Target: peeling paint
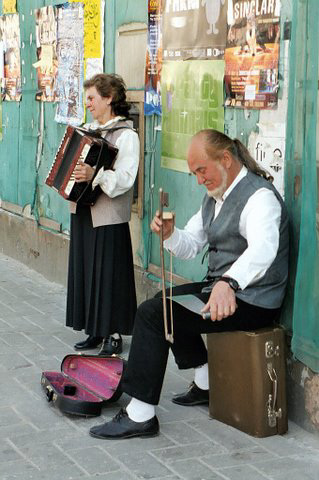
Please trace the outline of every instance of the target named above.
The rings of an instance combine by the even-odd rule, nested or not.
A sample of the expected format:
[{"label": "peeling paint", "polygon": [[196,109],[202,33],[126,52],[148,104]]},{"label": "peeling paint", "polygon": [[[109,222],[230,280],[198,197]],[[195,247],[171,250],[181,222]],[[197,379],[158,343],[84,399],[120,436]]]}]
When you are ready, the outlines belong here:
[{"label": "peeling paint", "polygon": [[317,428],[319,427],[319,375],[315,375],[310,379],[305,380],[305,408],[310,420],[313,425]]},{"label": "peeling paint", "polygon": [[300,386],[303,388],[305,388],[305,382],[306,380],[311,378],[309,374],[309,370],[306,366],[302,369],[300,381]]}]

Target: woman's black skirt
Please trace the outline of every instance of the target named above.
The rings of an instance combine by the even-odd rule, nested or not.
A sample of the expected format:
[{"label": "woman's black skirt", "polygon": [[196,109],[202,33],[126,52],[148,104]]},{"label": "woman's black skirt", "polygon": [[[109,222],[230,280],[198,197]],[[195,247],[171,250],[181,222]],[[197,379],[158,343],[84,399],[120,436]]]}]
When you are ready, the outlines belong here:
[{"label": "woman's black skirt", "polygon": [[75,330],[84,330],[87,335],[106,337],[116,332],[126,335],[131,334],[136,310],[136,297],[132,251],[130,232],[128,223],[103,226],[93,228],[92,224],[90,208],[78,205],[76,214],[71,214],[71,228],[68,279],[66,325],[71,327]]}]

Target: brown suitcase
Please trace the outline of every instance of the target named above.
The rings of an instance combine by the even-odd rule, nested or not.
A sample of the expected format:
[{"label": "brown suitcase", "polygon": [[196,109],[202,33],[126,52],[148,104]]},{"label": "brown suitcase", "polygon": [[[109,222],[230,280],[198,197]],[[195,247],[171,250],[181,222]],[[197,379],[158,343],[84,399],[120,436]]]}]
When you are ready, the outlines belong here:
[{"label": "brown suitcase", "polygon": [[209,413],[211,417],[236,428],[255,437],[265,437],[277,434],[283,434],[288,430],[286,391],[286,375],[285,334],[283,329],[279,327],[270,327],[270,328],[249,332],[240,331],[208,334],[207,339],[209,371],[210,393]]}]

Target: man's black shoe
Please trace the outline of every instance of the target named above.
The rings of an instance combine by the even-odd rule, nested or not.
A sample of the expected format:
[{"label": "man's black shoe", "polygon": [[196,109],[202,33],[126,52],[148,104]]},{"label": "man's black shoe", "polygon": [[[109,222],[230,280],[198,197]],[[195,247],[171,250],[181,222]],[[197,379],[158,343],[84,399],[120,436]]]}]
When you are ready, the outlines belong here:
[{"label": "man's black shoe", "polygon": [[88,336],[86,340],[79,342],[74,345],[74,349],[77,350],[81,350],[92,349],[96,348],[102,343],[103,337],[98,337]]},{"label": "man's black shoe", "polygon": [[192,406],[204,404],[209,404],[209,390],[205,390],[201,389],[193,382],[192,382],[189,387],[187,391],[181,394],[176,395],[172,398],[172,402],[179,405],[188,406]]},{"label": "man's black shoe", "polygon": [[115,338],[111,336],[108,337],[103,339],[103,342],[100,350],[98,354],[99,355],[109,355],[118,354],[122,353],[122,339],[121,337],[117,338]]},{"label": "man's black shoe", "polygon": [[135,422],[129,418],[126,409],[121,409],[110,422],[107,422],[99,426],[92,427],[89,432],[92,437],[103,439],[122,439],[134,437],[151,437],[159,434],[159,425],[157,417],[155,416],[149,420],[144,422]]}]

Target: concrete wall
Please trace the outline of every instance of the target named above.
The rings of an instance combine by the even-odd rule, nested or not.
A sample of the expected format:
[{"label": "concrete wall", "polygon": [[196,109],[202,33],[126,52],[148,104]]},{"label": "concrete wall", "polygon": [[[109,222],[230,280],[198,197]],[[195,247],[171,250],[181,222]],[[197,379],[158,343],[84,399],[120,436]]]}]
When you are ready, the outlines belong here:
[{"label": "concrete wall", "polygon": [[289,418],[300,426],[308,431],[319,435],[319,374],[315,373],[308,367],[294,358],[289,347],[291,339],[290,335],[287,336],[288,347],[287,370],[287,386],[288,412]]},{"label": "concrete wall", "polygon": [[21,262],[40,273],[50,280],[57,283],[66,284],[68,253],[69,237],[61,233],[60,234],[41,227],[32,218],[28,218],[21,213],[20,215],[0,209],[0,248],[1,252]]}]

